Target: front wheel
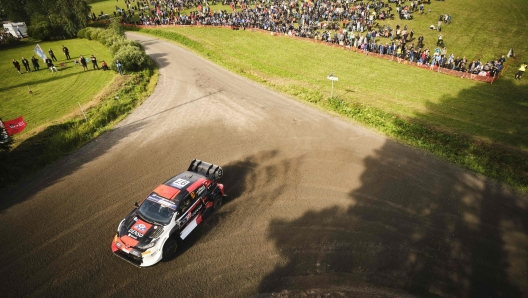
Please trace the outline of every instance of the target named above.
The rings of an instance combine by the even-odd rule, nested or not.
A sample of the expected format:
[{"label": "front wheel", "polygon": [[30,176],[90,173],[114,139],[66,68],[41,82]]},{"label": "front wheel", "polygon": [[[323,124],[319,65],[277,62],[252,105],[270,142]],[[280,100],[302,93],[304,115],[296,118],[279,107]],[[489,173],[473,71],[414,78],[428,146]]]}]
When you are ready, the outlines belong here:
[{"label": "front wheel", "polygon": [[166,260],[174,256],[177,250],[178,244],[176,240],[172,239],[168,239],[165,243],[163,249],[163,259]]}]

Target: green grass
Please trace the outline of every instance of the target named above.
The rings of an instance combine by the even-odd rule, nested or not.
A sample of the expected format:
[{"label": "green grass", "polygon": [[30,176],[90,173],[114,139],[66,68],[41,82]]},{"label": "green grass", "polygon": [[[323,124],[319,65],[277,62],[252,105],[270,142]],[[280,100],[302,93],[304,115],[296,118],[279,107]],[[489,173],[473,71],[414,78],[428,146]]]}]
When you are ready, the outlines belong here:
[{"label": "green grass", "polygon": [[[101,11],[105,14],[107,14],[112,17],[113,17],[113,12],[117,12],[116,10],[116,6],[117,6],[122,9],[126,9],[126,5],[123,0],[121,1],[116,1],[109,0],[105,1],[100,1],[89,3],[90,8],[91,6],[91,11],[97,15],[98,17]],[[136,5],[135,3],[132,4]]]},{"label": "green grass", "polygon": [[[92,70],[89,62],[89,71],[84,71],[80,65],[74,65],[73,60],[66,60],[62,50],[62,44],[69,48],[71,58],[77,58],[81,55],[88,57],[92,54],[97,57],[99,66],[102,60],[110,61],[111,57],[109,50],[98,42],[80,39],[49,42],[38,42],[46,55],[50,47],[54,52],[59,61],[54,63],[59,72],[51,73],[40,58],[40,71],[26,73],[20,59],[25,56],[28,60],[34,55],[38,58],[33,51],[37,42],[31,40],[25,41],[19,46],[2,51],[0,58],[0,70],[3,74],[2,85],[0,89],[0,116],[5,120],[15,118],[22,114],[27,123],[27,127],[21,134],[17,135],[17,139],[24,138],[43,127],[55,122],[72,113],[80,115],[80,110],[78,104],[84,105],[93,100],[96,95],[103,89],[111,84],[116,74],[110,71]],[[12,63],[12,58],[20,61],[22,74],[18,74]],[[58,62],[64,62],[66,67],[62,70]],[[28,86],[33,91],[31,96],[28,91]]]},{"label": "green grass", "polygon": [[[51,47],[59,60],[55,63],[60,70],[53,74],[43,66],[40,71],[19,74],[10,61],[15,58],[20,61],[23,54],[26,58],[31,57],[36,42],[27,40],[13,48],[2,50],[0,69],[4,72],[3,84],[0,88],[0,116],[5,120],[23,115],[28,126],[22,133],[13,136],[14,141],[10,146],[10,150],[0,150],[0,161],[4,175],[0,176],[0,189],[11,185],[30,175],[63,156],[72,152],[110,128],[128,114],[152,93],[157,79],[157,71],[147,70],[135,73],[129,72],[123,77],[112,71],[93,70],[83,71],[81,66],[73,65],[72,61],[65,60],[61,50],[62,43],[68,47],[72,57],[95,55],[101,60],[105,59],[110,61],[111,56],[107,48],[98,42],[82,39],[73,39],[57,42],[39,42],[40,46],[46,51]],[[79,108],[79,103],[83,105],[87,120],[83,117]],[[59,65],[60,61],[66,62],[66,68],[60,69]],[[34,92],[29,94],[27,86]]]}]

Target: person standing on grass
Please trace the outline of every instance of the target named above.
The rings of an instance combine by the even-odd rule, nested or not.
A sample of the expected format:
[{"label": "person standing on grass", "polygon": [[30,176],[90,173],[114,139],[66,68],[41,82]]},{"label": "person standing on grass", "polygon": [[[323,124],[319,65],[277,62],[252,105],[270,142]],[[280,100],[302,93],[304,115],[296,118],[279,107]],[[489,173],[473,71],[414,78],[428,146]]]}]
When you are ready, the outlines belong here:
[{"label": "person standing on grass", "polygon": [[38,59],[33,56],[32,56],[31,60],[35,71],[38,71],[39,69],[39,64]]},{"label": "person standing on grass", "polygon": [[438,37],[437,44],[437,46],[442,46],[443,44],[443,37],[441,33]]},{"label": "person standing on grass", "polygon": [[47,66],[50,70],[53,74],[53,72],[57,72],[58,71],[54,65],[51,59],[47,57],[46,56],[45,62]]},{"label": "person standing on grass", "polygon": [[57,61],[57,59],[54,54],[51,48],[48,50],[48,51],[50,58],[54,60],[52,61]]},{"label": "person standing on grass", "polygon": [[88,70],[87,65],[86,59],[81,55],[79,59],[79,61],[81,64],[83,68],[83,70],[86,70],[84,71]]},{"label": "person standing on grass", "polygon": [[123,76],[123,70],[121,62],[118,60],[116,60],[116,66],[121,76]]},{"label": "person standing on grass", "polygon": [[29,62],[26,58],[22,57],[22,60],[21,60],[25,68],[26,72],[30,72],[30,69]]},{"label": "person standing on grass", "polygon": [[91,60],[94,71],[96,68],[99,69],[99,66],[98,66],[96,57],[92,54],[91,56]]},{"label": "person standing on grass", "polygon": [[21,74],[20,70],[20,66],[19,62],[14,59],[13,58],[13,62],[12,62],[14,66],[17,70],[19,74]]},{"label": "person standing on grass", "polygon": [[62,48],[64,55],[65,53],[66,59],[70,60],[71,58],[69,54],[69,52],[68,48],[63,45],[62,44]]},{"label": "person standing on grass", "polygon": [[523,62],[518,70],[517,74],[515,76],[516,79],[520,80],[525,71],[527,66],[528,66],[527,62]]}]

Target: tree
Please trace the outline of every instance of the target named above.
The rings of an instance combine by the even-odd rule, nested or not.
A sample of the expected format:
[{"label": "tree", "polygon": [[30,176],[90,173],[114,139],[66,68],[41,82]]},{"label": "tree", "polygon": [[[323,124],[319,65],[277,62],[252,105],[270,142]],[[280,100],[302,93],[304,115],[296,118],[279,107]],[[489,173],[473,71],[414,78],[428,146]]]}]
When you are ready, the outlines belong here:
[{"label": "tree", "polygon": [[89,15],[91,10],[85,0],[0,0],[0,7],[4,9],[5,14],[13,21],[23,21],[30,26],[34,25],[41,27],[51,28],[53,37],[74,36],[81,29],[87,26]]}]

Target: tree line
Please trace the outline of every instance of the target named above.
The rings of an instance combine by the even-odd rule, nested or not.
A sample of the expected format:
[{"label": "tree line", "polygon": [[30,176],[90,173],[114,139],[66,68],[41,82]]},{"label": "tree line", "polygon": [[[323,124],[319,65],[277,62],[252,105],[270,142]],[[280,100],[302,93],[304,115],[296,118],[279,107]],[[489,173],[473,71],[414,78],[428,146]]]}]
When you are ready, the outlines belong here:
[{"label": "tree line", "polygon": [[74,37],[79,30],[87,26],[91,9],[86,0],[0,0],[0,9],[7,18],[14,22],[25,22],[28,26],[28,34],[33,37],[38,39],[47,40],[54,38],[59,38]]}]

